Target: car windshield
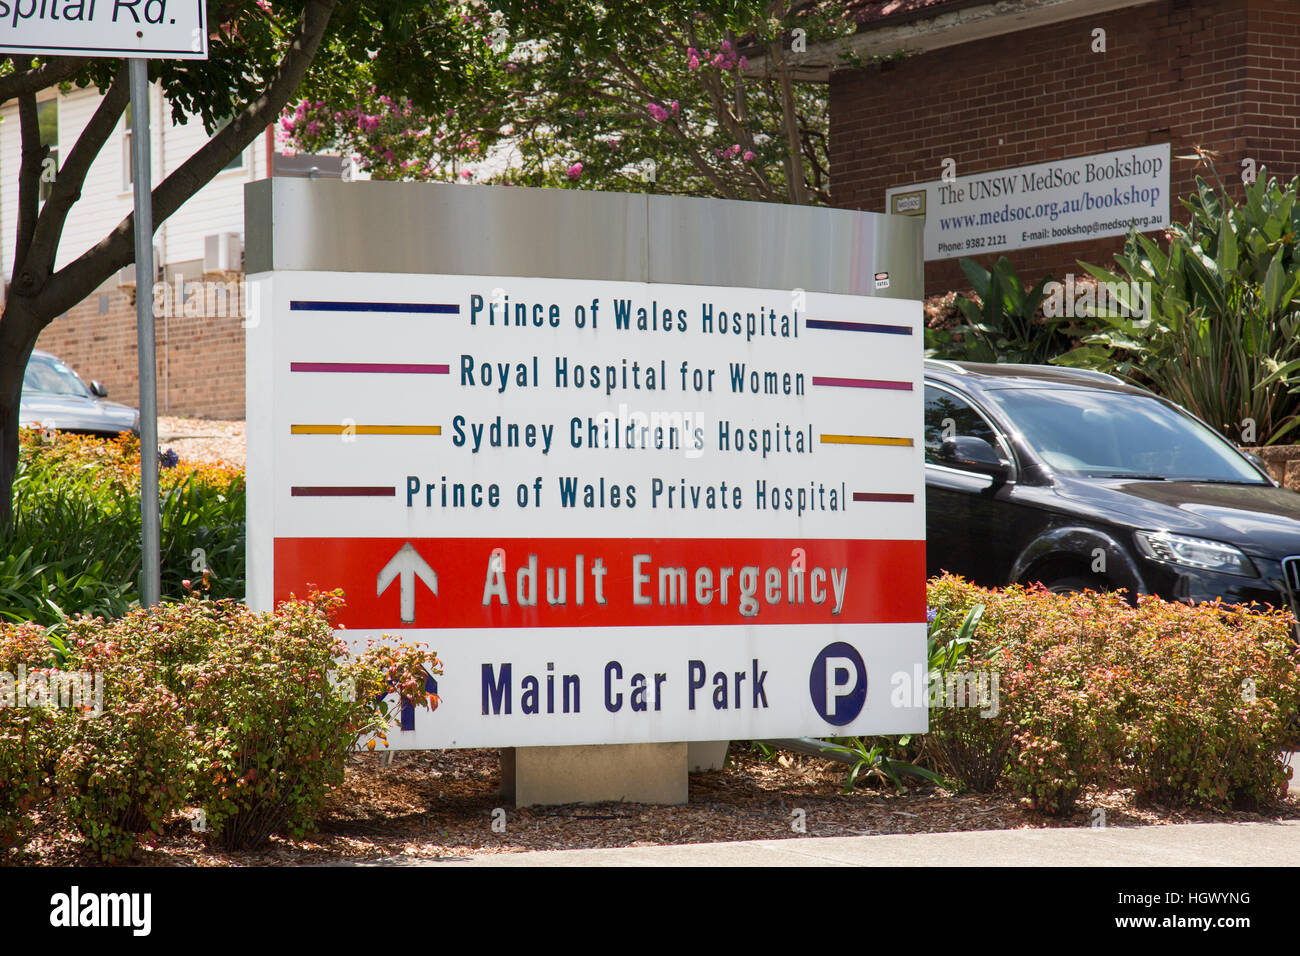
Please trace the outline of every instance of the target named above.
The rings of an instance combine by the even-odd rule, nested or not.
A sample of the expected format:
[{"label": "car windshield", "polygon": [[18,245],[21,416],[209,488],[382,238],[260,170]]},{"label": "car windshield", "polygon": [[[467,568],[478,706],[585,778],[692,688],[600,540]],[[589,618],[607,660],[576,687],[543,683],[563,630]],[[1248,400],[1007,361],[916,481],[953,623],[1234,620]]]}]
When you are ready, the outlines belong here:
[{"label": "car windshield", "polygon": [[988,392],[1031,446],[1054,471],[1065,475],[1088,478],[1111,477],[1179,481],[1208,481],[1249,484],[1266,484],[1256,469],[1226,441],[1206,427],[1152,397],[1128,393],[1086,389],[1009,388]]},{"label": "car windshield", "polygon": [[57,360],[35,354],[29,361],[24,375],[23,386],[24,393],[85,397],[89,394],[87,388],[73,370]]}]

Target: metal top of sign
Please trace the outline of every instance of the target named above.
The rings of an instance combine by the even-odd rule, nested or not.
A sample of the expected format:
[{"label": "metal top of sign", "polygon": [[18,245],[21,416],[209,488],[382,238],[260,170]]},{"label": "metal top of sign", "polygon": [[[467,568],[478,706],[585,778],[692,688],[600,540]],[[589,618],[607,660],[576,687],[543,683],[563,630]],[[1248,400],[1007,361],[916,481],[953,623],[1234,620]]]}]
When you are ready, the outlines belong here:
[{"label": "metal top of sign", "polygon": [[113,0],[0,0],[0,52],[38,55],[99,56],[159,59],[206,59],[209,53],[205,3],[201,0]]},{"label": "metal top of sign", "polygon": [[[922,298],[921,221],[851,210],[671,196],[520,187],[274,178],[246,186],[246,266],[248,273],[291,270],[598,279],[826,292],[915,300]],[[888,272],[888,286],[877,285],[874,275]]]}]

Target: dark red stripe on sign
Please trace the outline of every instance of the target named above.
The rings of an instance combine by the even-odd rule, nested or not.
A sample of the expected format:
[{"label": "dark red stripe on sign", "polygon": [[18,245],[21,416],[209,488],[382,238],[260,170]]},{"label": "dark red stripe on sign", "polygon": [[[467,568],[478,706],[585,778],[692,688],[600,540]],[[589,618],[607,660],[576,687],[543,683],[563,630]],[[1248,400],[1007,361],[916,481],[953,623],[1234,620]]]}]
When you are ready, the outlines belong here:
[{"label": "dark red stripe on sign", "polygon": [[914,501],[914,495],[910,494],[896,493],[881,493],[853,492],[853,500],[856,502],[904,502],[909,503]]},{"label": "dark red stripe on sign", "polygon": [[812,382],[814,386],[864,388],[874,389],[901,390],[910,391],[914,388],[912,382],[900,381],[814,376]]},{"label": "dark red stripe on sign", "polygon": [[372,363],[291,362],[290,372],[360,373],[421,374],[449,374],[448,364]]},{"label": "dark red stripe on sign", "polygon": [[912,335],[912,329],[906,326],[872,323],[861,323],[845,321],[807,319],[806,324],[807,328],[824,330],[890,334]]},{"label": "dark red stripe on sign", "polygon": [[[338,623],[348,628],[592,627],[862,623],[914,623],[926,620],[925,540],[678,539],[276,538],[274,548],[276,602],[315,590],[344,589],[347,604]],[[402,621],[401,587],[413,589],[414,620]],[[500,573],[493,572],[493,554],[498,548]],[[426,570],[436,575],[436,595],[430,586]],[[492,592],[498,584],[505,589],[505,602]],[[634,601],[637,587],[645,603]],[[755,613],[741,614],[742,603]]]},{"label": "dark red stripe on sign", "polygon": [[395,497],[395,486],[291,486],[291,496],[296,497]]}]

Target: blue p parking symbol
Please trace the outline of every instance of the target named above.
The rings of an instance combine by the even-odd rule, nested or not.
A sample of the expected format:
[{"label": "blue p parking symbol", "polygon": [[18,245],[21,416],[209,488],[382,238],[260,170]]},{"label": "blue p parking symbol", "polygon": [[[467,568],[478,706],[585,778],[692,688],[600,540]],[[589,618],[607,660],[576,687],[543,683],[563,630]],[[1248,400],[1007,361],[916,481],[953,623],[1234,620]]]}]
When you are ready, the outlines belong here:
[{"label": "blue p parking symbol", "polygon": [[855,648],[845,642],[836,642],[825,647],[814,660],[809,679],[810,694],[814,706],[823,719],[836,726],[843,726],[853,721],[863,710],[867,693],[867,672],[862,657]]}]

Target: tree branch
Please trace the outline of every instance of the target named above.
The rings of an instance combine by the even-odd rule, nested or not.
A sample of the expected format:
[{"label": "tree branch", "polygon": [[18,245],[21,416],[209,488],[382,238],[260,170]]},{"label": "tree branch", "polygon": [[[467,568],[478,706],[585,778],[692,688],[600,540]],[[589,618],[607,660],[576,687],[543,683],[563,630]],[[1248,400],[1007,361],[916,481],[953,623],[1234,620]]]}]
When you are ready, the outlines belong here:
[{"label": "tree branch", "polygon": [[[732,189],[699,154],[695,144],[680,127],[676,118],[672,116],[666,125],[688,148],[688,157],[697,170],[715,187],[722,198],[736,198]],[[617,68],[632,82],[637,91],[648,98],[659,98],[642,83],[634,70],[630,69],[618,54],[611,53],[611,63]]]},{"label": "tree branch", "polygon": [[808,200],[805,187],[801,148],[799,140],[791,75],[780,42],[773,44],[770,49],[770,56],[778,71],[781,95],[783,127],[787,145],[787,186],[791,202],[798,204],[807,204]]},{"label": "tree branch", "polygon": [[54,265],[59,243],[71,206],[80,199],[86,175],[123,113],[130,97],[128,73],[125,63],[118,71],[109,89],[59,169],[51,192],[40,212],[21,274],[15,272],[14,283],[19,294],[37,294]]},{"label": "tree branch", "polygon": [[15,255],[12,276],[17,276],[26,259],[37,220],[41,169],[47,150],[40,142],[35,92],[22,94],[19,100],[19,116],[21,143],[21,157],[19,173],[19,193]]},{"label": "tree branch", "polygon": [[[88,58],[74,57],[62,57],[52,58],[34,70],[19,66],[20,57],[14,56],[15,72],[0,78],[0,105],[16,97],[35,93],[69,79],[91,62]],[[29,63],[31,58],[20,58]]]},{"label": "tree branch", "polygon": [[[775,68],[779,85],[783,130],[786,141],[786,156],[787,188],[790,201],[796,204],[808,204],[798,129],[793,84],[789,64],[785,55],[783,31],[779,31],[768,47],[768,63]],[[785,25],[791,12],[785,0],[775,0],[769,7],[770,17]]]},{"label": "tree branch", "polygon": [[[154,228],[192,197],[272,123],[297,90],[319,48],[338,0],[306,0],[298,30],[275,76],[263,95],[218,133],[152,191]],[[116,270],[134,261],[134,212],[100,242],[52,276],[36,303],[41,316],[54,316],[70,308]]]}]

